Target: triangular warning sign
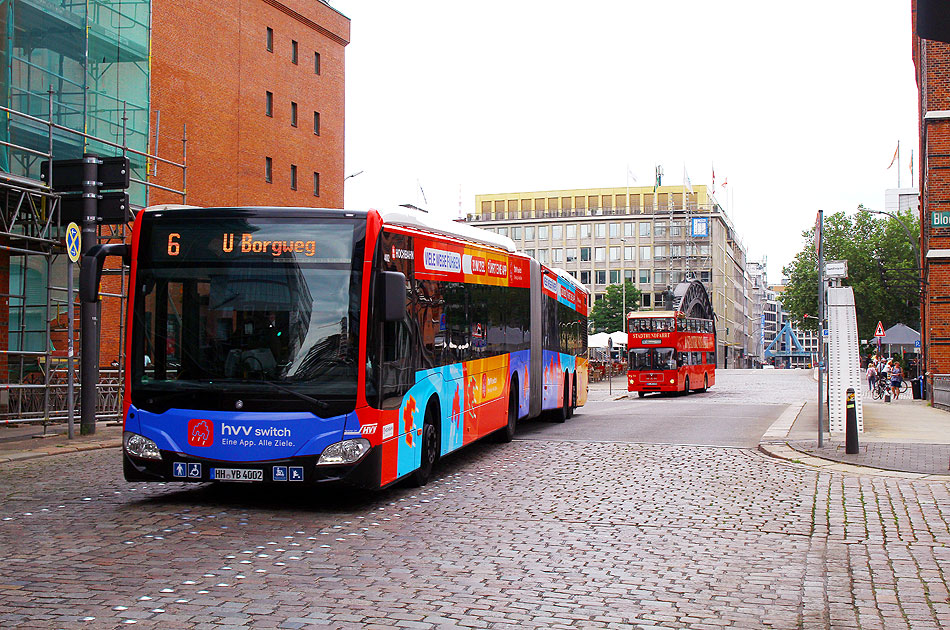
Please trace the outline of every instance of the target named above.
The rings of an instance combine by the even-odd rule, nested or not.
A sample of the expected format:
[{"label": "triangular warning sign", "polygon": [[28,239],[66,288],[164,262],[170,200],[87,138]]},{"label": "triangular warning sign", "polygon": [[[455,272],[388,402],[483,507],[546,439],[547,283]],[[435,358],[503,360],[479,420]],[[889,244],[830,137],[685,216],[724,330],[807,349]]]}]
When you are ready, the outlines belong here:
[{"label": "triangular warning sign", "polygon": [[874,335],[876,337],[884,337],[885,333],[881,322],[879,321],[876,328]]}]

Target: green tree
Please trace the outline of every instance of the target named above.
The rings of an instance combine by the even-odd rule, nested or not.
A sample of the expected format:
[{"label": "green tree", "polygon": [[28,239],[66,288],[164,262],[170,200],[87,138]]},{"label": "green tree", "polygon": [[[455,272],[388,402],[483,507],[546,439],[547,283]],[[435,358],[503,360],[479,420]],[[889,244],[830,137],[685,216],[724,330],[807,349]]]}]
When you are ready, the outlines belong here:
[{"label": "green tree", "polygon": [[[623,285],[619,284],[614,284],[607,287],[604,297],[596,301],[591,311],[589,319],[592,333],[625,331],[623,311],[624,306]],[[628,313],[639,308],[641,293],[632,282],[626,281],[626,308]]]},{"label": "green tree", "polygon": [[[885,328],[899,322],[917,329],[919,322],[919,277],[914,249],[908,237],[919,233],[919,222],[911,211],[896,213],[906,228],[895,218],[870,214],[859,207],[859,212],[852,216],[839,212],[824,217],[824,260],[847,260],[849,277],[841,283],[854,289],[859,338],[871,339],[878,321],[883,322]],[[805,327],[815,329],[818,321],[804,318],[806,314],[816,316],[818,309],[818,273],[813,228],[803,232],[804,247],[782,271],[789,283],[782,297],[783,308]]]}]

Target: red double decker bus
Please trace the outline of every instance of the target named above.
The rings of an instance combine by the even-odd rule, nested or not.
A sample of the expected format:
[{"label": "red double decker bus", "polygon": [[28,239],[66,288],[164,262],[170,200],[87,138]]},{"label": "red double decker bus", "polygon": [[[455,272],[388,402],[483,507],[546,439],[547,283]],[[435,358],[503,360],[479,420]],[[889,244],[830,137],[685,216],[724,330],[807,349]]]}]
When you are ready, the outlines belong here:
[{"label": "red double decker bus", "polygon": [[628,345],[628,391],[637,392],[641,398],[649,392],[688,392],[694,390],[704,391],[715,383],[716,348],[715,327],[712,319],[688,317],[681,311],[632,312],[627,319]]}]

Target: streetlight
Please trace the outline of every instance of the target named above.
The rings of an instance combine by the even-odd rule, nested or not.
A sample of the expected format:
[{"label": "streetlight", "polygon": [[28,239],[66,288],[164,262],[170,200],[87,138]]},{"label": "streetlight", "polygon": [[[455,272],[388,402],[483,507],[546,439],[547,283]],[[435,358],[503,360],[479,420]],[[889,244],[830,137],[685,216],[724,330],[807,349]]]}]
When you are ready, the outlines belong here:
[{"label": "streetlight", "polygon": [[[622,324],[624,333],[627,333],[626,319],[627,319],[626,307],[625,290],[626,283],[625,276],[625,253],[622,251],[621,264],[621,270],[624,274],[621,279],[622,283],[622,292],[623,298],[622,302],[623,306],[622,315]],[[622,248],[625,248],[626,241],[624,236],[619,239],[623,243]]]},{"label": "streetlight", "polygon": [[886,215],[896,220],[903,229],[913,250],[917,267],[917,271],[920,272],[921,268],[920,255],[918,242],[913,236],[909,228],[900,217],[888,211],[873,210],[865,207],[859,204],[858,209],[872,214]]},{"label": "streetlight", "polygon": [[[888,211],[872,210],[859,204],[858,209],[873,214],[887,215],[897,221],[899,225],[903,228],[914,253],[916,265],[916,270],[918,274],[918,283],[921,280],[920,275],[922,271],[918,241],[913,236],[909,228],[900,217]],[[926,338],[925,332],[923,328],[924,317],[923,298],[923,293],[926,287],[921,282],[920,286],[921,300],[919,321],[921,340]],[[922,362],[926,371],[925,356],[925,349],[923,343],[921,343],[921,356],[917,366],[919,376]]]}]

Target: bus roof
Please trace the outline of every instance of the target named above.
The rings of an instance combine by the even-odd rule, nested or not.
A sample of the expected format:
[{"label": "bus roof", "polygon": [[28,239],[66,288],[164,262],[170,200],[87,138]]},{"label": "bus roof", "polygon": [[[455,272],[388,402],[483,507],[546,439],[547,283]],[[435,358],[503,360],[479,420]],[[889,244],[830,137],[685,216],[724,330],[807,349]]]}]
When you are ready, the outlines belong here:
[{"label": "bus roof", "polygon": [[683,314],[677,311],[639,311],[635,312],[628,313],[628,319],[651,318],[671,318]]},{"label": "bus roof", "polygon": [[574,286],[581,289],[586,293],[589,294],[588,289],[582,284],[569,272],[561,268],[549,267],[543,264],[541,265],[569,282]]},{"label": "bus roof", "polygon": [[398,210],[378,210],[383,220],[387,224],[420,229],[442,235],[455,237],[470,241],[503,249],[512,253],[516,252],[515,244],[510,238],[462,223],[447,220],[421,211],[417,211],[397,209]]}]

